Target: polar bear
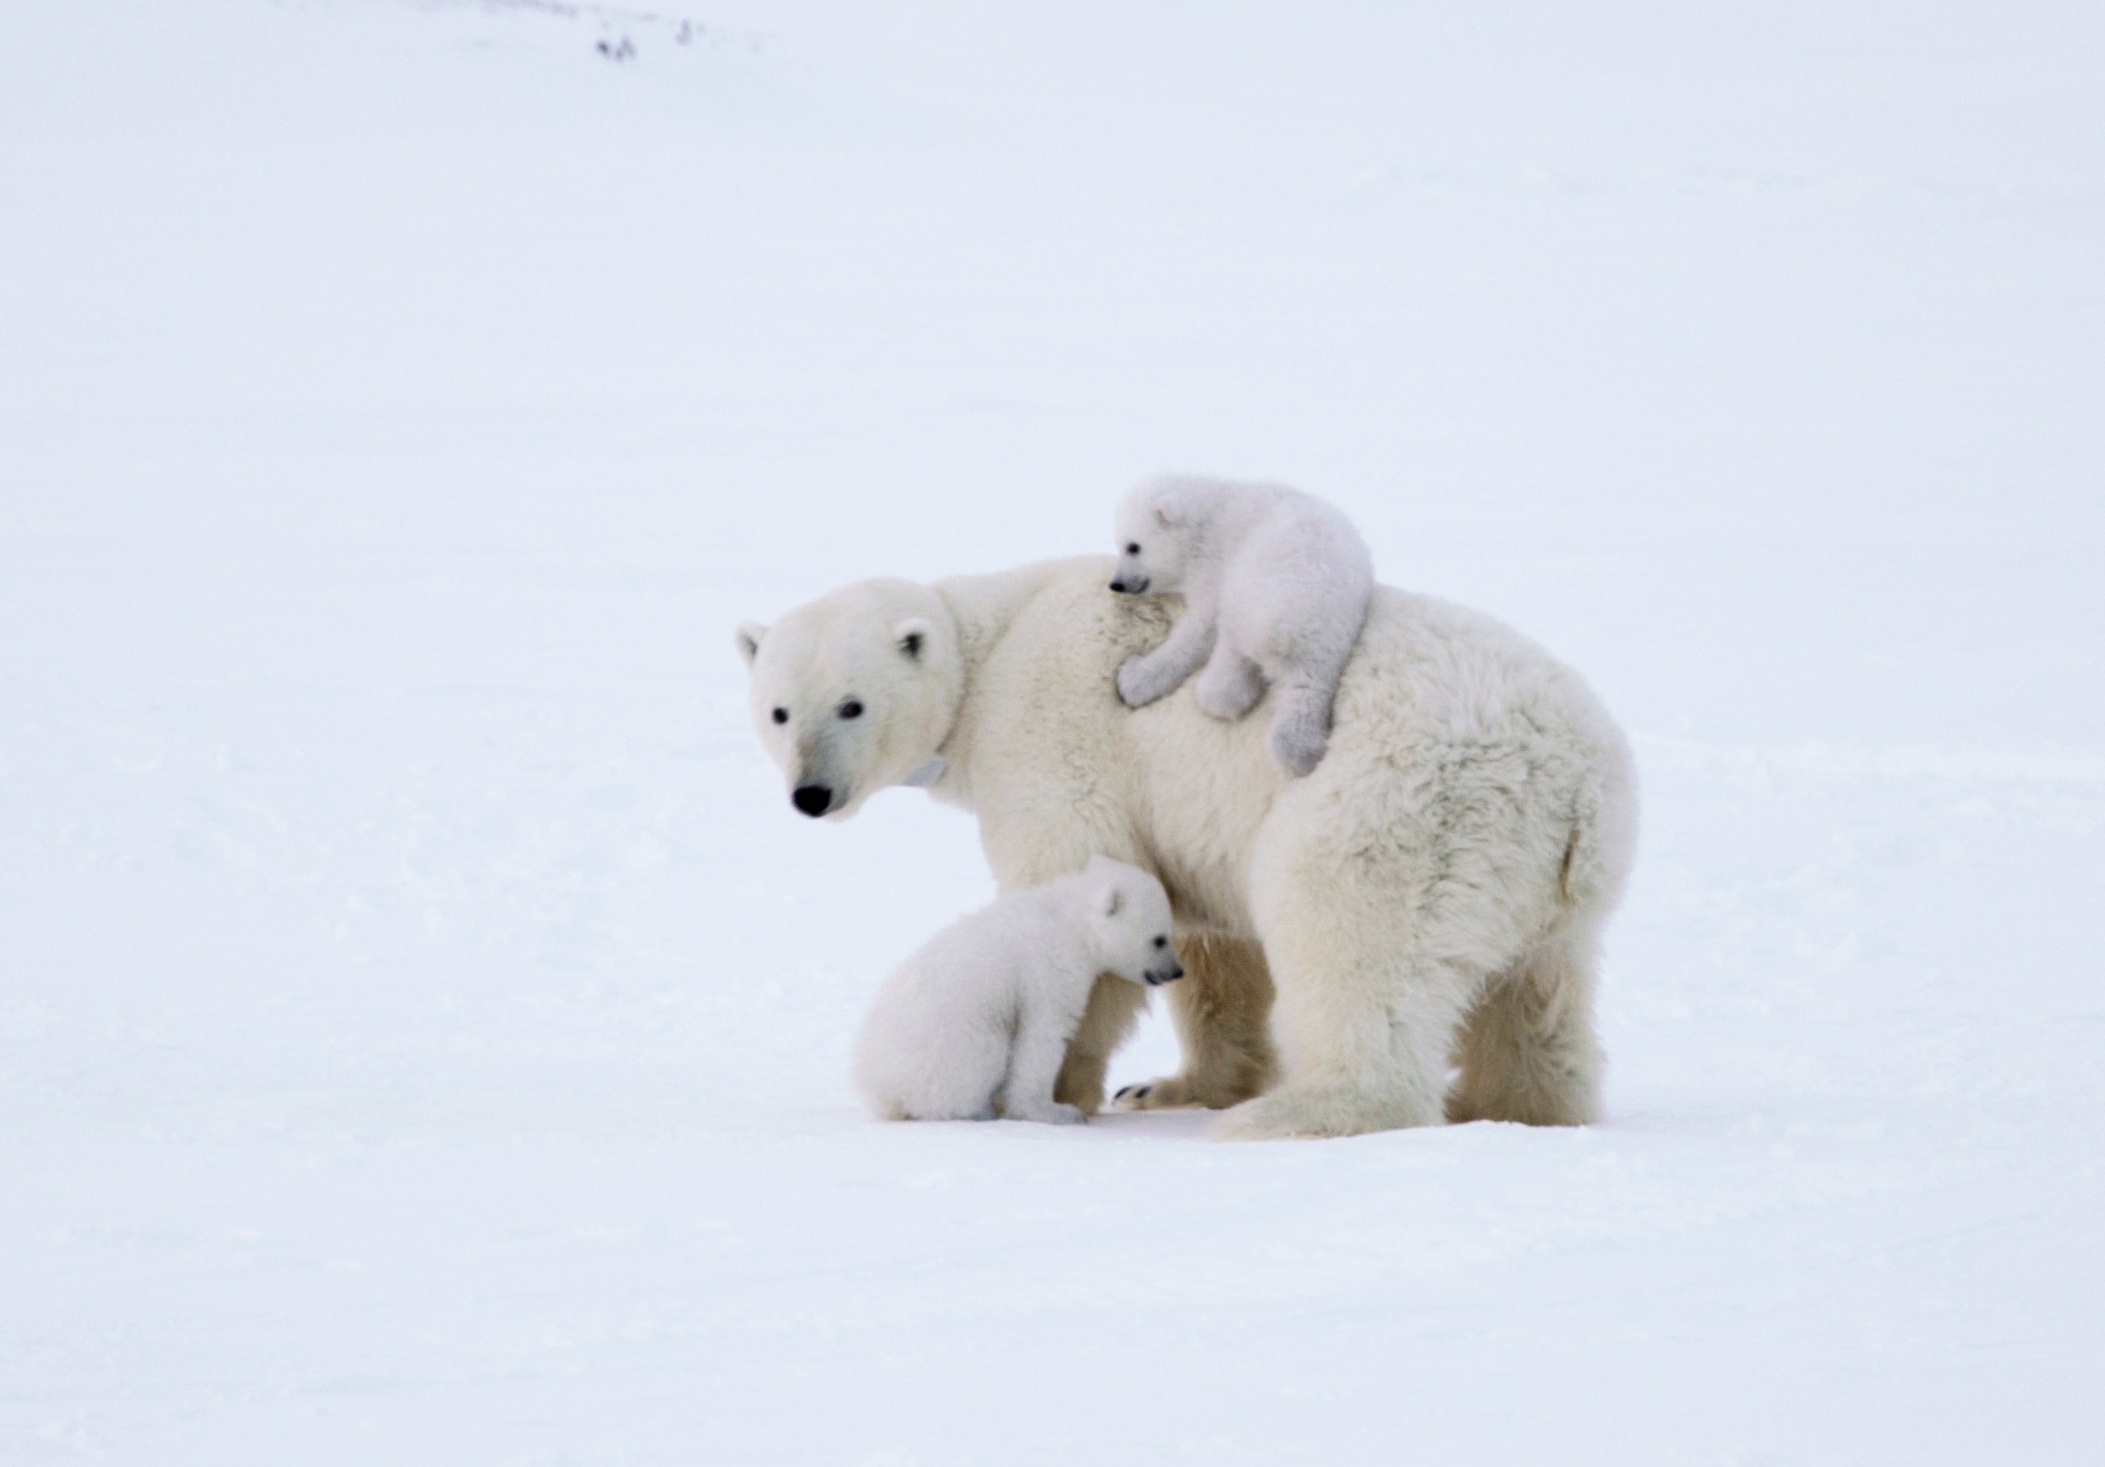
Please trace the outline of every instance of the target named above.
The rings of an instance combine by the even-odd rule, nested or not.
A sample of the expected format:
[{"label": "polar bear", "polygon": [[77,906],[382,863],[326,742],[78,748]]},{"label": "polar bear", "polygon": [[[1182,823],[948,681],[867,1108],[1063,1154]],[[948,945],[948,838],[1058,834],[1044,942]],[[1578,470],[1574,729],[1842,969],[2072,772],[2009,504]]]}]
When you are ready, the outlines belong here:
[{"label": "polar bear", "polygon": [[[1224,1108],[1214,1134],[1242,1138],[1347,1134],[1473,1118],[1576,1125],[1597,1116],[1600,1055],[1593,1028],[1597,938],[1617,899],[1636,848],[1636,785],[1625,739],[1581,680],[1529,641],[1483,614],[1380,586],[1338,688],[1328,753],[1308,777],[1288,780],[1268,754],[1259,724],[1213,720],[1183,691],[1129,712],[1112,689],[1114,670],[1171,631],[1169,599],[1110,594],[1111,560],[1096,555],[923,584],[890,579],[852,583],[738,634],[757,731],[802,814],[844,821],[883,787],[914,782],[977,816],[982,847],[1003,891],[1041,884],[1105,854],[1152,871],[1170,895],[1186,979],[1165,991],[1184,1055],[1180,1073],[1128,1089],[1122,1106]],[[1143,990],[1101,979],[1070,1044],[1055,1096],[1089,1113],[1101,1106],[1107,1057],[1132,1027]]]},{"label": "polar bear", "polygon": [[1272,755],[1290,776],[1305,776],[1320,762],[1328,739],[1337,684],[1364,622],[1375,578],[1369,550],[1345,514],[1320,499],[1282,486],[1163,476],[1137,485],[1122,501],[1115,520],[1120,549],[1110,589],[1123,594],[1180,594],[1185,606],[1169,637],[1152,651],[1130,658],[1117,670],[1116,687],[1124,704],[1136,708],[1156,702],[1199,672],[1195,693],[1200,710],[1231,722],[1248,714],[1271,687],[1277,704],[1268,735]]},{"label": "polar bear", "polygon": [[1172,910],[1159,880],[1135,867],[1098,856],[1076,873],[1002,897],[945,928],[908,958],[884,983],[866,1017],[856,1049],[856,1084],[880,1119],[992,1119],[998,1113],[1012,1119],[1074,1124],[1085,1119],[1080,1107],[1054,1101],[1054,1084],[1099,974],[1153,987],[1183,977],[1171,940]]}]

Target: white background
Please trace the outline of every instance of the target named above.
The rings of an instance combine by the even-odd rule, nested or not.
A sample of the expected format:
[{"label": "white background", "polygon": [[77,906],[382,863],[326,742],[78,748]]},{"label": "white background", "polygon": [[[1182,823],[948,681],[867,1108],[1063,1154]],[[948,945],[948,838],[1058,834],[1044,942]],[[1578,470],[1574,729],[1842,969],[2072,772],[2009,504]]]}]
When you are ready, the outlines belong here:
[{"label": "white background", "polygon": [[[657,18],[549,3],[15,0],[0,45],[0,1460],[176,1464],[755,1463],[2089,1463],[2101,1438],[2105,889],[2105,33],[2092,6],[1778,5],[724,5]],[[1211,1145],[1198,1115],[1110,1117],[1084,1128],[875,1125],[856,1110],[845,1055],[861,1006],[892,962],[991,890],[968,819],[899,791],[840,828],[797,817],[749,731],[729,629],[863,574],[927,577],[1109,547],[1111,504],[1134,477],[1167,467],[1287,479],[1354,514],[1387,581],[1468,601],[1519,626],[1585,672],[1633,734],[1645,779],[1645,846],[1607,957],[1608,1121],[1584,1132],[1486,1125],[1322,1143]],[[1158,1020],[1117,1061],[1121,1081],[1174,1067]]]}]

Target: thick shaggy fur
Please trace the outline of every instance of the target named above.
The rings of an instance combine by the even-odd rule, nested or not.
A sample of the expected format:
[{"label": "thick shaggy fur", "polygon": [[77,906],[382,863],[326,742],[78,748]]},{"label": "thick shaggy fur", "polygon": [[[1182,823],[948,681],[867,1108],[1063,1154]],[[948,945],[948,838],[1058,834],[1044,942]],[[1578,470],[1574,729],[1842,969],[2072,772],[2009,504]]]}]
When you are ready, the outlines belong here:
[{"label": "thick shaggy fur", "polygon": [[1121,664],[1115,682],[1122,701],[1134,709],[1156,702],[1199,673],[1194,695],[1200,710],[1231,722],[1246,716],[1271,690],[1274,707],[1269,738],[1272,755],[1290,776],[1306,775],[1322,760],[1330,731],[1337,685],[1360,632],[1374,583],[1370,553],[1347,517],[1328,503],[1287,487],[1167,476],[1143,483],[1126,496],[1116,516],[1120,551],[1110,589],[1129,594],[1178,594],[1185,609],[1162,644]]},{"label": "thick shaggy fur", "polygon": [[[1100,852],[1152,870],[1168,888],[1190,976],[1171,993],[1186,1066],[1128,1104],[1229,1106],[1215,1133],[1241,1138],[1344,1134],[1478,1117],[1573,1125],[1596,1117],[1600,1055],[1593,1028],[1595,944],[1634,856],[1637,793],[1625,740],[1578,677],[1492,618],[1381,586],[1338,688],[1329,750],[1314,773],[1290,781],[1268,754],[1260,726],[1206,717],[1188,689],[1128,711],[1111,688],[1115,669],[1168,634],[1173,607],[1108,591],[1112,561],[1097,556],[924,585],[860,582],[796,608],[771,629],[743,627],[757,728],[794,792],[825,770],[829,818],[845,818],[879,785],[932,777],[934,795],[978,814],[983,847],[1002,888],[1014,891],[1078,869]],[[1056,1094],[1087,1112],[1101,1104],[1106,1058],[1129,1031],[1143,993],[1125,982],[1099,981],[1070,1045]],[[851,723],[837,713],[851,695],[870,709]]]},{"label": "thick shaggy fur", "polygon": [[1085,1118],[1081,1109],[1054,1100],[1055,1081],[1100,973],[1151,986],[1182,976],[1170,938],[1172,918],[1169,900],[1157,879],[1133,866],[1097,857],[1080,872],[1005,896],[945,928],[906,960],[881,987],[862,1028],[855,1061],[856,1081],[872,1109],[883,1120],[1016,1119],[1075,1124]]}]

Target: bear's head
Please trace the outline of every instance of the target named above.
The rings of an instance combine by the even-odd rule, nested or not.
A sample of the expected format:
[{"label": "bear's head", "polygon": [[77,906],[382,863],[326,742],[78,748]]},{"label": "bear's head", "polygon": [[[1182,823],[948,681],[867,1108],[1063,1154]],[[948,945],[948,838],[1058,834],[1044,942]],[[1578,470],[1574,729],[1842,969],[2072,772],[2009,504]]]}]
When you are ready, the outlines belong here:
[{"label": "bear's head", "polygon": [[734,639],[750,670],[750,705],[763,746],[787,778],[794,807],[808,816],[846,819],[874,792],[889,785],[930,782],[941,769],[935,757],[955,717],[962,690],[962,671],[955,621],[941,599],[927,587],[896,579],[852,583],[793,610],[771,626],[741,623]]},{"label": "bear's head", "polygon": [[1123,498],[1116,515],[1118,554],[1110,590],[1127,594],[1181,594],[1186,588],[1191,562],[1199,552],[1210,512],[1209,491],[1214,487],[1206,481],[1168,477],[1143,482]]},{"label": "bear's head", "polygon": [[1097,955],[1105,970],[1133,982],[1154,986],[1181,978],[1184,972],[1171,941],[1172,917],[1169,899],[1159,880],[1139,868],[1100,855],[1092,858],[1080,877]]}]

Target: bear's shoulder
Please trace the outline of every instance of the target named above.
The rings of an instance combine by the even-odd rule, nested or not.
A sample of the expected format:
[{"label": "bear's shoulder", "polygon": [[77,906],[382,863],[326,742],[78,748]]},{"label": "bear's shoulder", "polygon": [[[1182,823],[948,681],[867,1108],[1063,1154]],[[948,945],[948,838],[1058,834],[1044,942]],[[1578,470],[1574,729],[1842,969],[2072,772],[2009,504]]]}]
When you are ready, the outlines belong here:
[{"label": "bear's shoulder", "polygon": [[1160,640],[1174,620],[1176,604],[1167,598],[1126,596],[1109,590],[1115,564],[1110,556],[1091,555],[1038,562],[1008,572],[948,578],[935,586],[957,619],[967,661],[983,670],[1020,662],[1047,671],[1083,666],[1096,670]]}]

